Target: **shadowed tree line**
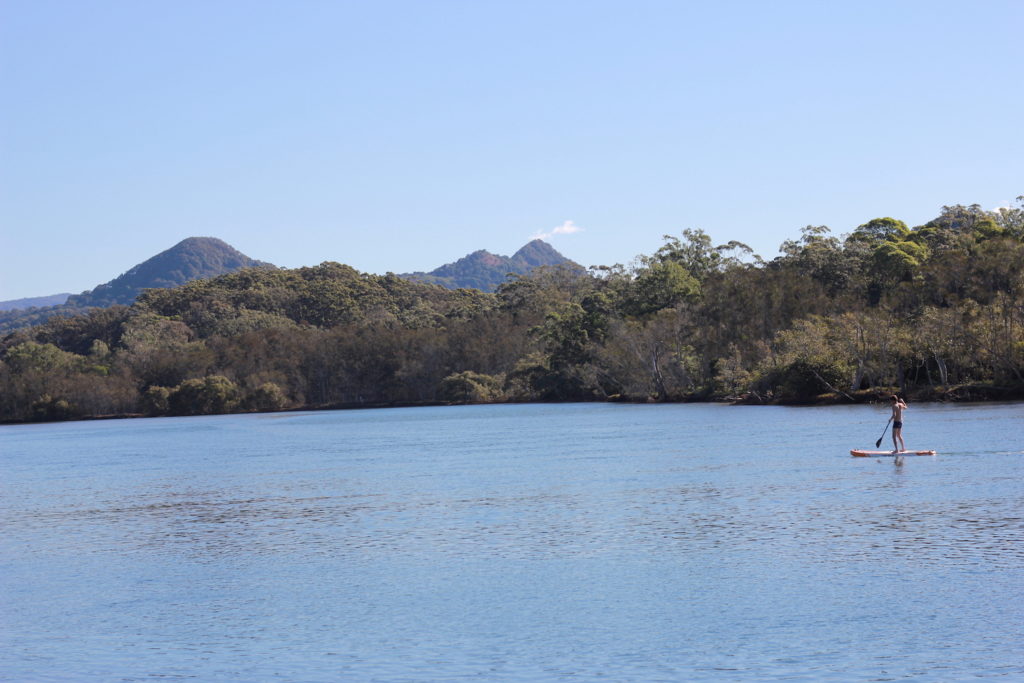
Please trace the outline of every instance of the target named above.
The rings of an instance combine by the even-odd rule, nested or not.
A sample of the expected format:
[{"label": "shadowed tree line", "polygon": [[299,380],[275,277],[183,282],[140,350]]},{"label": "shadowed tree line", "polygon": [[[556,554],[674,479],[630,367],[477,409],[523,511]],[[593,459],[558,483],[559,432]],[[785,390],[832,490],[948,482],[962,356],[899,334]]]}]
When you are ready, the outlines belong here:
[{"label": "shadowed tree line", "polygon": [[49,420],[125,414],[184,415],[305,408],[471,402],[601,400],[668,401],[730,399],[770,402],[856,401],[894,390],[922,399],[1024,398],[1024,197],[1016,207],[987,212],[976,206],[946,206],[934,221],[912,228],[893,218],[875,218],[840,238],[823,226],[807,226],[769,262],[738,242],[716,246],[702,230],[687,230],[629,266],[600,266],[584,272],[546,267],[509,280],[493,294],[410,282],[393,275],[368,275],[336,263],[290,270],[251,269],[166,290],[146,290],[133,305],[99,309],[10,333],[0,341],[0,420]]}]

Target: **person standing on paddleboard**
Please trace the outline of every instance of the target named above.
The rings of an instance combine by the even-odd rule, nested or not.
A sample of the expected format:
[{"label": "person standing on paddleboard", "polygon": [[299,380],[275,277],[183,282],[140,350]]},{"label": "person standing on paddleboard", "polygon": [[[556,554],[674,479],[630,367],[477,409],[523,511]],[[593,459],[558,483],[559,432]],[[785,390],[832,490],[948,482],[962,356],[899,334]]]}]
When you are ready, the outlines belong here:
[{"label": "person standing on paddleboard", "polygon": [[[902,452],[906,450],[902,436],[902,413],[907,407],[906,403],[895,394],[891,397],[893,402],[892,409],[892,436],[894,447],[894,452]],[[897,447],[897,438],[899,442]]]}]

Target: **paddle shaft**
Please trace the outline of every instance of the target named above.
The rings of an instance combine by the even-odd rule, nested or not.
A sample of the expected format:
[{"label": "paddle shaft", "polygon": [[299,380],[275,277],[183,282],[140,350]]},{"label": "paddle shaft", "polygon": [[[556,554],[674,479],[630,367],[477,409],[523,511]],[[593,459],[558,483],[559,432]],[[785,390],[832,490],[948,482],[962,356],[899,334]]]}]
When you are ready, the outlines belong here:
[{"label": "paddle shaft", "polygon": [[883,433],[880,437],[876,442],[876,448],[880,447],[880,445],[884,437],[887,430],[888,430],[889,426],[893,419],[894,418],[890,417],[883,432]]}]

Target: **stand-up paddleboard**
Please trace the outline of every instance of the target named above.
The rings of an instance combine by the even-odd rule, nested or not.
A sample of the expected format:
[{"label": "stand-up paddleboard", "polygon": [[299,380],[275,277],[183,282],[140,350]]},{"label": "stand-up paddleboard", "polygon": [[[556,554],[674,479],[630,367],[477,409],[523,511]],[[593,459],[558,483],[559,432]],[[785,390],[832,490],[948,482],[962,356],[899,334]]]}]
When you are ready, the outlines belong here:
[{"label": "stand-up paddleboard", "polygon": [[899,455],[904,456],[935,456],[937,451],[931,450],[906,451],[900,452],[887,451],[859,450],[855,449],[850,451],[852,457],[883,457],[888,456],[890,457]]}]

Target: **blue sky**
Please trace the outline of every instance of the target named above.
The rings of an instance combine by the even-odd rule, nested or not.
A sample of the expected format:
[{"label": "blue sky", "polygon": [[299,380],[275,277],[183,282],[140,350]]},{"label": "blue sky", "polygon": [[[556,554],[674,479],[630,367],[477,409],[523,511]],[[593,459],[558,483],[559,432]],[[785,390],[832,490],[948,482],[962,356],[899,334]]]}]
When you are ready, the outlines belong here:
[{"label": "blue sky", "polygon": [[1007,205],[1024,192],[1023,2],[730,2],[476,1],[358,2],[240,0],[151,2],[5,0],[0,7],[0,300],[89,289],[189,236],[218,236],[250,256],[292,268],[333,259],[372,273],[428,270],[480,248],[508,256],[538,233],[582,265],[626,263],[661,246],[663,235],[701,227],[717,242],[743,240],[768,259],[806,224],[826,225],[839,235],[876,216],[895,216],[914,226],[936,216],[943,204]]}]

